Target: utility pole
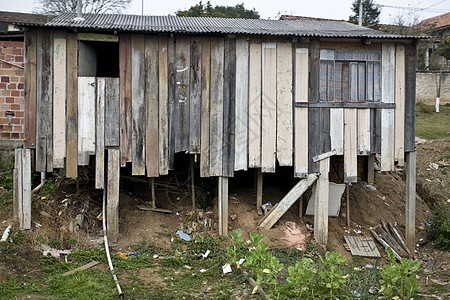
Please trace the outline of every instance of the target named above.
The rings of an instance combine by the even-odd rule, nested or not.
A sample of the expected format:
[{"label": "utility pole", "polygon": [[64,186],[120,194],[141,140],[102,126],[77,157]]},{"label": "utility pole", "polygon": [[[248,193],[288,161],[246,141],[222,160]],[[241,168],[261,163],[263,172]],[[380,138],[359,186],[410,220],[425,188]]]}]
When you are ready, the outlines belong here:
[{"label": "utility pole", "polygon": [[359,5],[359,21],[358,25],[361,26],[362,26],[363,14],[363,0],[360,0]]}]

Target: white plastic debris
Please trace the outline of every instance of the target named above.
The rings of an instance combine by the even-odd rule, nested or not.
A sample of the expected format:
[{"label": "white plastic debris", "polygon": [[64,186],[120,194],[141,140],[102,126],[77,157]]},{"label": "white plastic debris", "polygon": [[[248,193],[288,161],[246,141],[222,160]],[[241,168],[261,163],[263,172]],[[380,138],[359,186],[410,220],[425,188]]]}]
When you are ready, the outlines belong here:
[{"label": "white plastic debris", "polygon": [[232,271],[231,267],[229,263],[225,264],[223,267],[222,265],[223,273],[224,274],[229,273],[233,272]]},{"label": "white plastic debris", "polygon": [[207,258],[210,253],[210,250],[208,250],[203,254],[202,255],[202,256],[204,259]]},{"label": "white plastic debris", "polygon": [[208,270],[206,269],[200,269],[199,272],[202,273],[206,272]]},{"label": "white plastic debris", "polygon": [[0,241],[0,242],[4,242],[8,239],[10,232],[10,230],[12,226],[10,224],[5,230]]}]

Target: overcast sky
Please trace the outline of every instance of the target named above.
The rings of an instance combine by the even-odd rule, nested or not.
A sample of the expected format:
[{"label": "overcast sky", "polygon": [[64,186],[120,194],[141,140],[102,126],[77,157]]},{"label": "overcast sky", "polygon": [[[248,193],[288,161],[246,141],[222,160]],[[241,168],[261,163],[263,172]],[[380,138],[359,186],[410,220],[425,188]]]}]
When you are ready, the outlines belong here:
[{"label": "overcast sky", "polygon": [[[211,0],[212,5],[232,5],[243,3],[247,9],[256,9],[264,19],[275,19],[281,14],[288,14],[301,16],[316,17],[347,20],[352,13],[351,8],[352,0],[240,0],[236,1],[232,0]],[[450,0],[374,0],[375,3],[382,5],[387,5],[382,7],[381,19],[381,23],[396,23],[395,20],[400,16],[406,17],[411,15],[422,20],[431,17],[450,12]],[[200,1],[198,0],[133,0],[130,8],[123,13],[132,14],[142,14],[142,3],[143,5],[143,14],[148,15],[165,15],[172,14],[180,9],[186,9]],[[20,12],[31,12],[38,5],[39,1],[35,0],[11,0],[13,1],[1,0],[0,10]],[[206,4],[206,0],[202,2]]]}]

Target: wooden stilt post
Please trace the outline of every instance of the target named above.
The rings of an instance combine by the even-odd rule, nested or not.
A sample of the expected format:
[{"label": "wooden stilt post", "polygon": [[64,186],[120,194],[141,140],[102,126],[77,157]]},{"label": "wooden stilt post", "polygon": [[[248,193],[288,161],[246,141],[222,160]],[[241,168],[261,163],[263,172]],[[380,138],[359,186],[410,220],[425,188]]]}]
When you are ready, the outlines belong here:
[{"label": "wooden stilt post", "polygon": [[195,174],[194,169],[194,155],[191,155],[190,158],[190,169],[191,185],[191,189],[192,205],[192,209],[195,210],[196,206],[195,188],[194,175]]},{"label": "wooden stilt post", "polygon": [[350,228],[350,196],[349,198],[350,192],[349,187],[350,187],[349,183],[346,183],[346,208],[347,224],[347,228]]},{"label": "wooden stilt post", "polygon": [[119,202],[119,193],[120,171],[120,151],[117,149],[108,149],[107,181],[107,204],[106,211],[107,233],[108,239],[112,242],[117,242],[119,235],[119,212],[118,208]]},{"label": "wooden stilt post", "polygon": [[299,218],[302,218],[303,216],[303,205],[304,195],[303,195],[298,199],[299,211]]},{"label": "wooden stilt post", "polygon": [[316,192],[314,222],[314,236],[317,242],[322,245],[326,245],[328,240],[328,209],[329,187],[329,172],[330,158],[328,157],[319,161],[319,170],[320,174],[318,179],[316,183]]},{"label": "wooden stilt post", "polygon": [[373,184],[374,182],[374,168],[375,154],[370,154],[367,158],[367,183],[369,184]]},{"label": "wooden stilt post", "polygon": [[262,206],[263,186],[263,175],[261,169],[262,168],[258,168],[256,172],[256,188],[257,202],[256,200],[257,211],[258,215],[262,215]]},{"label": "wooden stilt post", "polygon": [[415,151],[411,152],[406,152],[406,215],[406,245],[410,252],[414,255],[415,245],[415,223],[416,189],[416,152]]},{"label": "wooden stilt post", "polygon": [[218,180],[218,190],[219,198],[218,196],[219,201],[218,205],[219,211],[219,235],[221,235],[226,236],[228,232],[228,182],[229,178],[220,176]]},{"label": "wooden stilt post", "polygon": [[21,162],[22,161],[18,159],[21,157],[18,153],[20,152],[20,149],[16,149],[15,152],[15,161],[13,173],[13,219],[15,222],[19,222],[20,207],[21,191],[21,180],[19,180],[19,170]]},{"label": "wooden stilt post", "polygon": [[152,203],[152,208],[155,209],[156,207],[156,203],[155,186],[154,177],[151,177],[150,180],[151,197]]},{"label": "wooden stilt post", "polygon": [[22,208],[23,220],[21,228],[24,229],[31,229],[31,196],[32,192],[31,183],[31,149],[23,149],[22,152]]}]

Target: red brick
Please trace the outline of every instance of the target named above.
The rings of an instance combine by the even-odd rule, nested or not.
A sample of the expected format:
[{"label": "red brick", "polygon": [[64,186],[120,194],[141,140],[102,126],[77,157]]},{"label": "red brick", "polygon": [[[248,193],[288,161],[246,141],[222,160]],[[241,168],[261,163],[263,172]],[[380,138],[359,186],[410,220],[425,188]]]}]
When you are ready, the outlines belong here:
[{"label": "red brick", "polygon": [[3,44],[4,47],[14,47],[14,42],[12,41],[4,41]]},{"label": "red brick", "polygon": [[0,110],[9,110],[10,108],[10,104],[0,104]]},{"label": "red brick", "polygon": [[10,139],[10,133],[2,132],[1,137],[3,139]]},{"label": "red brick", "polygon": [[15,62],[24,62],[23,56],[16,56],[15,58]]},{"label": "red brick", "polygon": [[13,46],[19,48],[23,48],[23,42],[17,41],[16,40],[13,44]]},{"label": "red brick", "polygon": [[0,81],[3,83],[9,83],[10,82],[10,78],[6,76],[2,76]]},{"label": "red brick", "polygon": [[10,91],[6,89],[2,89],[4,90],[1,90],[1,96],[10,96]]},{"label": "red brick", "polygon": [[20,118],[11,118],[11,123],[16,125],[19,124],[20,124]]},{"label": "red brick", "polygon": [[23,126],[21,125],[14,125],[13,128],[13,132],[19,132],[19,133],[23,131]]},{"label": "red brick", "polygon": [[14,103],[14,98],[12,97],[6,97],[6,103]]},{"label": "red brick", "polygon": [[12,130],[12,125],[10,125],[4,124],[3,127],[3,131],[7,132],[11,132]]},{"label": "red brick", "polygon": [[5,111],[1,110],[0,111],[0,118],[6,117],[5,116]]},{"label": "red brick", "polygon": [[11,139],[19,139],[19,133],[11,133]]},{"label": "red brick", "polygon": [[11,104],[11,110],[19,111],[20,109],[20,105],[18,104]]},{"label": "red brick", "polygon": [[15,84],[9,84],[7,88],[11,90],[15,90],[17,88],[17,84],[13,83]]},{"label": "red brick", "polygon": [[20,76],[19,78],[19,82],[22,83],[24,83],[25,82],[24,77],[25,76]]},{"label": "red brick", "polygon": [[12,50],[12,54],[17,55],[22,55],[22,50],[18,48],[16,48]]},{"label": "red brick", "polygon": [[6,83],[0,83],[0,89],[3,89],[1,90],[6,89],[7,85]]},{"label": "red brick", "polygon": [[0,124],[8,124],[9,123],[9,119],[5,117],[1,117],[0,120]]},{"label": "red brick", "polygon": [[21,90],[24,89],[24,84],[23,83],[19,83],[17,86],[17,89]]},{"label": "red brick", "polygon": [[12,50],[14,49],[8,48],[3,48],[3,54],[6,54],[4,55],[8,54],[12,54]]},{"label": "red brick", "polygon": [[23,118],[24,116],[24,111],[16,111],[16,117]]},{"label": "red brick", "polygon": [[[17,97],[15,98],[15,102],[16,104],[20,104],[24,103],[24,101],[23,94],[21,97]],[[24,91],[21,91],[21,95],[23,92]]]},{"label": "red brick", "polygon": [[20,139],[22,139],[23,141],[24,137],[24,133],[20,133]]},{"label": "red brick", "polygon": [[17,69],[14,71],[14,75],[19,76],[24,76],[24,72],[23,69]]},{"label": "red brick", "polygon": [[19,77],[13,76],[11,77],[10,78],[10,82],[19,82]]},{"label": "red brick", "polygon": [[11,96],[15,97],[19,97],[20,95],[20,91],[16,90],[12,90],[11,92]]},{"label": "red brick", "polygon": [[4,69],[3,71],[3,75],[9,76],[13,76],[15,73],[13,69]]}]

